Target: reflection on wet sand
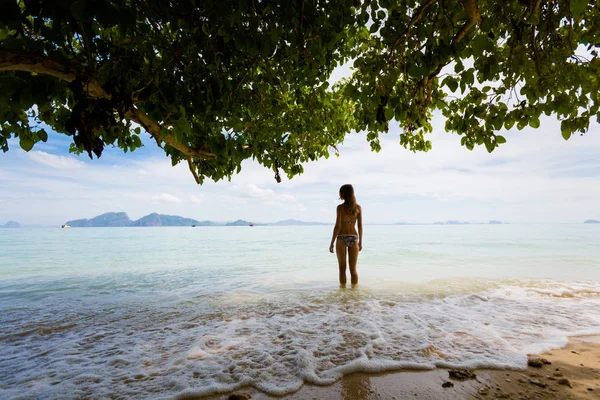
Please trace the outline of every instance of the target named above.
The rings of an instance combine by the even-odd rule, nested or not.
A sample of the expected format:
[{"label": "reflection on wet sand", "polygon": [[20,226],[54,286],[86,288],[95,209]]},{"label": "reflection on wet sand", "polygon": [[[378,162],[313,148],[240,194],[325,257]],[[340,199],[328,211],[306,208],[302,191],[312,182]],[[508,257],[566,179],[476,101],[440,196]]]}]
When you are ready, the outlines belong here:
[{"label": "reflection on wet sand", "polygon": [[340,400],[346,400],[367,399],[373,391],[371,387],[370,377],[362,374],[358,374],[354,379],[343,379],[340,384]]}]

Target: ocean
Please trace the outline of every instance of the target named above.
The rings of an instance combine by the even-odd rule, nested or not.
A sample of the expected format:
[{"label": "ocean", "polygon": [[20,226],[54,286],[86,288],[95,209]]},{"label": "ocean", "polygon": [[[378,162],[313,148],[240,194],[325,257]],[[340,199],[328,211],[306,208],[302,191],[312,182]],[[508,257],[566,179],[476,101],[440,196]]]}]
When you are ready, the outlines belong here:
[{"label": "ocean", "polygon": [[339,288],[336,257],[328,252],[332,226],[291,227],[229,227],[0,229],[0,399],[138,398],[173,399],[229,392],[249,385],[276,396],[294,392],[305,383],[327,385],[354,371],[377,372],[451,367],[520,369],[526,367],[527,355],[565,346],[569,336],[600,333],[600,225],[512,225],[365,226],[364,248],[358,259],[359,287]]}]

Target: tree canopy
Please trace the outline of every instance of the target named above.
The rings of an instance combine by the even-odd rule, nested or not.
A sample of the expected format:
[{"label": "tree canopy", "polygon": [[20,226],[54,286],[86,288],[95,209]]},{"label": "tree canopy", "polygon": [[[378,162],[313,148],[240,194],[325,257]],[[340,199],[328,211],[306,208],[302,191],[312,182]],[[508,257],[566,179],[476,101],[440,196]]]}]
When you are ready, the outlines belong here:
[{"label": "tree canopy", "polygon": [[[253,158],[279,175],[280,169],[290,177],[302,172],[304,162],[330,156],[351,130],[366,131],[372,150],[380,150],[379,135],[394,125],[400,126],[400,144],[413,151],[426,151],[432,147],[426,135],[430,131],[433,112],[439,109],[445,118],[445,130],[461,135],[461,144],[469,149],[482,144],[490,151],[507,140],[498,133],[514,126],[539,128],[542,113],[559,118],[564,139],[577,132],[586,132],[591,122],[600,121],[598,92],[600,75],[600,6],[593,1],[571,0],[293,0],[286,2],[271,0],[0,0],[0,147],[7,152],[10,138],[16,138],[26,152],[49,137],[43,126],[72,137],[71,152],[100,156],[105,146],[117,146],[127,152],[143,146],[140,137],[146,131],[172,160],[173,165],[185,161],[199,184],[206,178],[218,180],[240,171],[242,160]],[[330,84],[333,69],[344,64],[353,66],[351,76]]]}]

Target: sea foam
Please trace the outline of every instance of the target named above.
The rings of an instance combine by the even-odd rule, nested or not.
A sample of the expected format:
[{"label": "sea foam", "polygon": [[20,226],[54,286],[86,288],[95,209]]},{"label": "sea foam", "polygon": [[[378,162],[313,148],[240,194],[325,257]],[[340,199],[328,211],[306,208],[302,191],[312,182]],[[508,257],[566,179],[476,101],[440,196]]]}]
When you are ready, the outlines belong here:
[{"label": "sea foam", "polygon": [[508,281],[487,280],[473,285],[470,292],[459,281],[437,282],[413,289],[373,291],[367,289],[345,290],[286,291],[266,294],[229,295],[225,293],[150,304],[140,301],[120,302],[111,307],[81,308],[74,310],[67,304],[46,304],[35,307],[7,309],[2,318],[0,395],[4,398],[142,397],[183,399],[227,392],[250,385],[275,396],[297,391],[304,383],[327,385],[352,372],[383,372],[403,369],[466,368],[526,368],[527,354],[543,352],[566,345],[569,335],[600,334],[600,282]]}]

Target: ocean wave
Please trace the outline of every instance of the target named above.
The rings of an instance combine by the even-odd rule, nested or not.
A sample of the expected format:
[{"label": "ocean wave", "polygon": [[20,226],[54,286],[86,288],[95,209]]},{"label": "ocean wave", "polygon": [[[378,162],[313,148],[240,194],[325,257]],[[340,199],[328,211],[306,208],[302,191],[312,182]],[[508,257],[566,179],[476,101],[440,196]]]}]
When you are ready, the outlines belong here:
[{"label": "ocean wave", "polygon": [[527,354],[543,352],[566,345],[569,335],[600,334],[600,282],[460,280],[455,279],[380,291],[367,289],[349,290],[283,291],[275,293],[221,293],[178,300],[158,296],[106,304],[98,303],[73,310],[69,304],[47,302],[38,308],[9,308],[0,318],[1,331],[11,333],[0,337],[1,370],[6,371],[0,379],[0,394],[5,398],[91,398],[136,396],[180,399],[228,392],[244,386],[252,386],[275,396],[297,391],[304,383],[327,385],[352,372],[382,372],[403,369],[466,368],[526,368]]}]

